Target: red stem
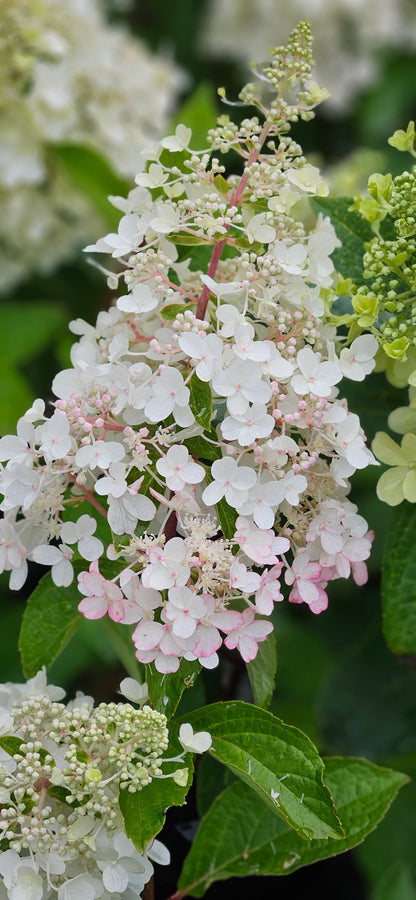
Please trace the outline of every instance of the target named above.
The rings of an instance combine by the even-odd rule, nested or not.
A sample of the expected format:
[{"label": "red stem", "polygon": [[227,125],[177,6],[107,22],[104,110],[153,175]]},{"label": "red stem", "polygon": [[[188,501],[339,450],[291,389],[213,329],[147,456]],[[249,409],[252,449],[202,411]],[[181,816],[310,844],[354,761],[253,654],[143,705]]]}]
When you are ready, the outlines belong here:
[{"label": "red stem", "polygon": [[167,520],[164,528],[164,532],[166,540],[167,541],[174,537],[176,535],[177,519],[177,513],[174,509],[169,516]]},{"label": "red stem", "polygon": [[103,506],[99,502],[96,498],[93,492],[87,489],[82,485],[76,482],[78,488],[81,490],[85,497],[100,513],[102,515],[107,519],[107,512]]},{"label": "red stem", "polygon": [[[244,172],[236,189],[229,202],[229,208],[237,206],[244,191],[248,180],[249,174],[248,170],[258,158],[265,140],[270,129],[272,123],[266,122],[261,133],[257,146],[251,150]],[[215,276],[216,270],[224,247],[227,242],[227,238],[223,238],[214,248],[207,274],[212,278]],[[203,320],[205,315],[208,299],[209,289],[205,284],[199,300],[196,314],[197,318]],[[225,226],[227,233],[230,227],[229,224]]]}]

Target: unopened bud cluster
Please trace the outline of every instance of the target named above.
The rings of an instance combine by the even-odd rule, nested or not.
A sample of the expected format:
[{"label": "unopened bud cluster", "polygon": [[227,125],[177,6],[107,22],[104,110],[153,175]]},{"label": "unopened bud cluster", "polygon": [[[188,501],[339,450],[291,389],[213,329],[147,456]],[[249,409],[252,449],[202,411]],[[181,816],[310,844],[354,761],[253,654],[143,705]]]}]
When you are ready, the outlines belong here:
[{"label": "unopened bud cluster", "polygon": [[[46,684],[45,675],[41,672],[24,685],[9,684],[1,685],[0,732],[0,836],[2,852],[0,856],[0,875],[7,897],[28,900],[58,895],[58,900],[67,897],[67,890],[80,890],[76,896],[113,898],[138,896],[153,872],[149,857],[168,863],[168,852],[156,841],[141,855],[126,836],[119,801],[119,790],[140,791],[156,777],[170,777],[161,773],[169,738],[165,716],[148,706],[138,710],[128,703],[99,704],[95,709],[91,698],[80,696],[65,706],[60,700],[64,692]],[[183,783],[183,765],[171,774]],[[184,752],[177,757],[179,763],[183,762]]]}]

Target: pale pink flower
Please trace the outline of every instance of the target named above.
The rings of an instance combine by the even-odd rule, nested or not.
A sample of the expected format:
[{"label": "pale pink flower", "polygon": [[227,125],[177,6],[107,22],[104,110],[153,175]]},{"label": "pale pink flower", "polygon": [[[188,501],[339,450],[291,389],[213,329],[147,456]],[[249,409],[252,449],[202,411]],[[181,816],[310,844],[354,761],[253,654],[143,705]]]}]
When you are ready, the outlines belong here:
[{"label": "pale pink flower", "polygon": [[259,565],[274,565],[280,562],[276,555],[286,553],[290,548],[290,543],[287,538],[277,537],[272,529],[265,530],[258,528],[255,524],[243,516],[239,516],[236,521],[237,529],[235,533],[235,539],[247,557]]},{"label": "pale pink flower", "polygon": [[238,647],[240,653],[245,662],[248,663],[256,657],[258,650],[258,643],[265,641],[268,635],[273,629],[273,623],[255,619],[255,613],[253,609],[247,609],[243,613],[244,624],[238,628],[229,633],[224,642],[228,649],[233,649]]},{"label": "pale pink flower", "polygon": [[339,359],[342,370],[344,376],[356,381],[363,381],[366,375],[373,371],[375,365],[375,361],[374,357],[378,349],[378,342],[374,336],[370,334],[364,334],[356,338],[352,343],[349,348],[342,348]]},{"label": "pale pink flower", "polygon": [[66,522],[62,525],[60,533],[61,540],[70,545],[76,543],[78,544],[78,551],[83,558],[89,561],[93,561],[102,555],[104,548],[102,541],[93,536],[98,524],[93,517],[88,515],[83,515],[75,522]]},{"label": "pale pink flower", "polygon": [[342,377],[342,372],[338,363],[329,361],[321,362],[319,356],[309,347],[305,347],[297,352],[297,363],[301,374],[296,375],[292,378],[291,383],[293,390],[299,395],[304,396],[311,393],[317,396],[325,398],[330,396],[332,388]]},{"label": "pale pink flower", "polygon": [[96,619],[101,618],[107,613],[115,621],[122,621],[125,614],[125,605],[126,601],[120,588],[113,582],[104,578],[99,571],[98,564],[98,560],[91,563],[88,572],[83,572],[78,575],[78,588],[80,593],[85,595],[78,605],[79,611],[88,619]]},{"label": "pale pink flower", "polygon": [[214,374],[219,368],[222,356],[223,348],[223,342],[218,336],[212,333],[202,336],[189,332],[180,335],[178,342],[179,346],[184,353],[193,360],[199,360],[195,368],[196,374],[201,381],[209,382]]},{"label": "pale pink flower", "polygon": [[39,435],[42,441],[40,446],[40,450],[47,461],[64,458],[70,450],[72,445],[72,439],[70,433],[70,425],[66,416],[61,413],[55,412],[53,416],[44,423],[39,429]]},{"label": "pale pink flower", "polygon": [[192,460],[186,447],[179,445],[174,445],[168,449],[166,456],[157,460],[156,465],[157,470],[165,479],[166,483],[170,490],[175,491],[181,491],[185,486],[185,484],[195,484],[201,482],[205,476],[205,472],[204,468]]},{"label": "pale pink flower", "polygon": [[222,436],[228,441],[236,441],[243,447],[251,445],[255,440],[269,436],[272,432],[275,425],[275,421],[273,417],[267,413],[267,407],[263,404],[255,403],[242,415],[228,416],[223,421],[221,425]]},{"label": "pale pink flower", "polygon": [[187,583],[190,573],[189,567],[185,562],[187,551],[185,543],[180,537],[173,537],[166,543],[164,548],[157,546],[151,547],[148,553],[149,564],[143,571],[142,578],[142,582],[145,587],[153,588],[159,590],[176,586],[182,586]]},{"label": "pale pink flower", "polygon": [[155,423],[164,422],[172,412],[179,425],[185,427],[193,422],[193,416],[189,408],[189,401],[190,393],[180,372],[172,366],[165,366],[159,375],[154,378],[151,384],[152,396],[146,403],[144,410],[149,421]]},{"label": "pale pink flower", "polygon": [[72,564],[70,561],[73,555],[74,551],[63,543],[58,546],[60,547],[44,544],[35,547],[30,556],[35,562],[45,565],[51,565],[51,573],[52,579],[55,585],[61,587],[67,587],[72,583],[74,572]]},{"label": "pale pink flower", "polygon": [[287,585],[295,584],[296,589],[293,597],[298,596],[298,600],[293,599],[292,602],[304,602],[311,606],[319,600],[320,595],[320,591],[316,582],[322,578],[322,566],[316,562],[311,562],[307,551],[303,549],[295,558],[292,564],[292,567],[287,569],[285,573],[285,581]]},{"label": "pale pink flower", "polygon": [[134,586],[137,580],[133,579],[122,588],[127,598],[125,605],[126,613],[122,620],[124,624],[128,621],[130,623],[136,622],[137,623],[143,620],[150,621],[154,621],[154,611],[163,605],[162,597],[159,591],[141,586]]},{"label": "pale pink flower", "polygon": [[189,638],[195,631],[197,623],[205,612],[205,606],[203,598],[197,595],[190,589],[185,586],[170,588],[168,592],[168,601],[165,607],[165,615],[168,620],[172,622],[172,632],[175,637],[184,638]]},{"label": "pale pink flower", "polygon": [[281,589],[279,578],[284,564],[280,563],[271,569],[265,569],[261,576],[260,585],[255,594],[255,603],[257,611],[263,615],[270,615],[273,610],[275,602],[281,602],[284,598]]},{"label": "pale pink flower", "polygon": [[212,659],[213,656],[222,644],[222,639],[218,629],[227,633],[245,623],[240,612],[228,609],[216,611],[216,602],[213,596],[206,594],[202,595],[205,605],[205,612],[198,625],[194,635],[196,642],[193,648],[193,653],[196,658],[200,659],[203,665],[202,660]]},{"label": "pale pink flower", "polygon": [[125,455],[125,448],[120,442],[99,440],[81,447],[77,452],[75,457],[75,461],[78,466],[82,468],[86,467],[92,470],[98,468],[103,470],[108,469],[111,463],[116,463],[121,461]]},{"label": "pale pink flower", "polygon": [[268,341],[263,341],[255,340],[255,332],[253,326],[249,323],[245,323],[236,325],[234,333],[234,342],[233,350],[236,356],[243,360],[251,360],[259,362],[265,362],[271,355],[273,344]]},{"label": "pale pink flower", "polygon": [[214,461],[211,468],[211,474],[214,480],[205,489],[202,495],[202,500],[207,506],[211,506],[219,502],[223,496],[231,507],[232,506],[237,509],[246,501],[250,488],[256,483],[256,474],[253,468],[245,466],[238,466],[237,462],[231,457],[223,457],[222,459]]},{"label": "pale pink flower", "polygon": [[230,365],[228,369],[224,369],[215,375],[212,380],[212,387],[216,393],[227,398],[227,407],[231,415],[243,415],[249,407],[249,403],[259,403],[264,404],[269,401],[271,394],[271,386],[262,380],[262,371],[259,363],[251,360],[245,361],[238,360]]},{"label": "pale pink flower", "polygon": [[233,590],[237,589],[246,594],[253,594],[259,587],[261,580],[259,574],[249,571],[245,565],[237,560],[235,560],[230,567],[230,588]]},{"label": "pale pink flower", "polygon": [[287,273],[297,275],[301,273],[307,256],[307,249],[301,244],[293,244],[289,247],[283,242],[278,240],[273,243],[272,249],[276,260],[280,267]]}]

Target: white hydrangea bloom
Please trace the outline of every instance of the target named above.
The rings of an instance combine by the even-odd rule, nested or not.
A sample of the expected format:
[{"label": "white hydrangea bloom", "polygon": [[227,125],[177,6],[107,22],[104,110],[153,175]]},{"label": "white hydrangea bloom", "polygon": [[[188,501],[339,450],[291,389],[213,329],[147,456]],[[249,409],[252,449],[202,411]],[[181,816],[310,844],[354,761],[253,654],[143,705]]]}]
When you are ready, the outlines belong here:
[{"label": "white hydrangea bloom", "polygon": [[56,0],[40,0],[35,4],[25,0],[1,0],[2,33],[0,37],[2,129],[2,148],[0,152],[0,198],[2,203],[0,290],[8,288],[34,269],[45,272],[70,256],[103,228],[99,217],[81,192],[75,189],[52,146],[69,144],[84,145],[102,154],[118,174],[131,178],[141,167],[140,152],[161,134],[184,79],[178,68],[165,56],[152,54],[142,43],[119,28],[108,24],[100,0],[67,0],[63,5]]}]

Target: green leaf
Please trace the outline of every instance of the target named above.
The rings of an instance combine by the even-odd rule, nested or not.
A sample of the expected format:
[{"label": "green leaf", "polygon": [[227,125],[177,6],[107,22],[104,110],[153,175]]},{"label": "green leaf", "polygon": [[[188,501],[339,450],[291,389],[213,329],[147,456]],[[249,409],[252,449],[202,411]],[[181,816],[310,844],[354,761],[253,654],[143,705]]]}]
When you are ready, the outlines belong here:
[{"label": "green leaf", "polygon": [[146,681],[148,689],[150,701],[156,710],[165,714],[168,719],[175,713],[183,692],[194,684],[201,667],[198,661],[189,661],[182,659],[177,672],[168,674],[162,674],[157,671],[153,664],[146,665]]},{"label": "green leaf", "polygon": [[215,240],[206,238],[203,236],[198,236],[194,234],[190,234],[185,232],[180,232],[176,233],[169,233],[169,240],[176,245],[192,246],[203,245],[201,246],[209,245],[213,244]]},{"label": "green leaf", "polygon": [[171,304],[164,307],[159,311],[163,319],[170,321],[175,319],[178,314],[184,313],[187,309],[191,309],[196,306],[194,302],[188,302],[190,303],[176,304]]},{"label": "green leaf", "polygon": [[275,633],[271,631],[266,640],[258,645],[258,653],[254,660],[247,664],[247,669],[256,705],[260,707],[268,707],[272,697],[275,685],[275,678],[277,666],[277,654]]},{"label": "green leaf", "polygon": [[25,746],[25,742],[20,738],[15,736],[9,735],[5,735],[0,738],[0,745],[1,749],[5,751],[8,755],[13,756],[15,754],[20,752],[20,748]]},{"label": "green leaf", "polygon": [[1,385],[0,400],[0,434],[9,434],[15,432],[17,419],[21,417],[32,404],[34,398],[33,391],[24,377],[14,367],[12,363],[4,362],[0,361],[0,381]]},{"label": "green leaf", "polygon": [[196,731],[207,730],[212,735],[213,745],[210,751],[214,757],[227,766],[259,795],[268,808],[284,818],[303,838],[342,838],[343,832],[331,796],[323,782],[323,762],[311,741],[299,730],[286,724],[266,711],[240,701],[216,703],[191,713],[187,719]]},{"label": "green leaf", "polygon": [[207,753],[204,753],[199,761],[196,783],[197,806],[198,816],[201,818],[207,813],[212,804],[214,799],[228,787],[237,781],[236,775]]},{"label": "green leaf", "polygon": [[235,525],[238,514],[236,510],[228,504],[224,497],[216,505],[217,516],[221,526],[221,529],[225,538],[230,539],[234,537],[235,531]]},{"label": "green leaf", "polygon": [[[12,735],[6,735],[1,737],[0,738],[0,746],[8,755],[13,756],[20,752],[25,755],[26,742],[22,740],[22,739]],[[44,748],[40,747],[38,750],[40,760],[43,764],[49,752]]]},{"label": "green leaf", "polygon": [[235,876],[289,874],[301,867],[346,851],[360,843],[369,832],[375,828],[393,800],[399,788],[408,780],[406,776],[360,759],[333,758],[328,760],[324,776],[340,812],[345,830],[345,839],[341,841],[332,839],[304,841],[267,809],[254,792],[241,782],[233,784],[216,799],[208,813],[202,821],[187,858],[179,882],[179,889],[199,898],[214,881]]},{"label": "green leaf", "polygon": [[385,547],[382,574],[383,630],[388,645],[395,654],[416,656],[416,546],[415,542],[416,508],[405,501],[395,512],[393,516]]},{"label": "green leaf", "polygon": [[357,212],[350,210],[353,201],[353,197],[314,197],[311,201],[312,207],[316,213],[320,212],[325,216],[329,216],[342,246],[334,251],[331,256],[336,270],[343,276],[352,278],[356,285],[369,284],[363,275],[363,258],[365,251],[365,244],[375,236],[370,224]]},{"label": "green leaf", "polygon": [[215,441],[215,443],[209,442],[203,435],[199,435],[187,439],[183,442],[191,454],[195,456],[200,460],[207,460],[212,461],[221,458],[221,451],[218,446],[217,443],[218,438],[215,432],[211,432],[207,437],[210,437],[211,441]]},{"label": "green leaf", "polygon": [[211,390],[208,383],[200,380],[194,372],[189,382],[190,396],[190,407],[197,423],[205,429],[209,430],[211,425],[212,409],[212,397]]},{"label": "green leaf", "polygon": [[[29,599],[23,617],[19,640],[19,648],[21,655],[23,669],[27,677],[34,676],[44,665],[48,668],[68,642],[77,629],[82,619],[82,615],[78,611],[80,596],[75,579],[69,587],[64,588],[58,587],[53,583],[51,574],[47,573],[41,580]],[[81,566],[75,563],[74,568],[81,572]]]},{"label": "green leaf", "polygon": [[33,301],[29,303],[2,303],[0,307],[0,332],[8,338],[2,344],[1,362],[28,362],[48,345],[57,331],[65,322],[65,317],[62,309],[55,304],[38,301]]},{"label": "green leaf", "polygon": [[108,200],[108,195],[117,195],[126,196],[129,189],[129,183],[118,176],[104,157],[94,150],[86,146],[74,144],[62,144],[49,146],[49,152],[62,166],[71,182],[91,203],[100,216],[104,219],[109,226],[117,230],[120,219],[120,211],[113,207]]},{"label": "green leaf", "polygon": [[[127,790],[120,790],[119,795],[120,808],[124,819],[126,835],[132,840],[139,852],[143,852],[148,844],[160,831],[164,824],[166,810],[173,805],[180,806],[184,804],[193,776],[193,755],[188,753],[181,762],[168,762],[163,764],[163,774],[168,774],[182,768],[188,768],[188,778],[185,786],[181,786],[175,783],[172,778],[153,778],[150,784],[145,786],[141,791],[131,793]],[[178,730],[172,722],[169,727],[170,743],[165,756],[170,757],[176,756],[184,750],[177,740]]]}]

